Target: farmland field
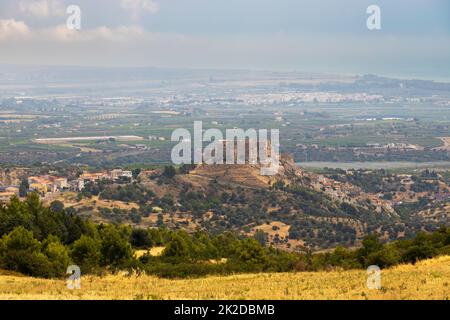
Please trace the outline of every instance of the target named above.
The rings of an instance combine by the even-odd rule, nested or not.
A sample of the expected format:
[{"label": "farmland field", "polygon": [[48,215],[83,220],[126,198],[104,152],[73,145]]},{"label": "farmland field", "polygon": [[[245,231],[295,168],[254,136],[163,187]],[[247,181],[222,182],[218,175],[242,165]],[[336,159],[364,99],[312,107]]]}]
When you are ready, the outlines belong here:
[{"label": "farmland field", "polygon": [[450,299],[450,256],[444,256],[419,262],[414,265],[401,265],[381,271],[381,290],[369,290],[366,285],[367,277],[365,270],[319,272],[246,274],[222,277],[210,277],[195,279],[171,280],[143,275],[108,275],[103,277],[93,276],[82,277],[80,290],[68,290],[64,280],[48,280],[32,278],[4,272],[0,274],[0,299],[127,299],[150,299],[155,300],[178,299],[330,299]]}]

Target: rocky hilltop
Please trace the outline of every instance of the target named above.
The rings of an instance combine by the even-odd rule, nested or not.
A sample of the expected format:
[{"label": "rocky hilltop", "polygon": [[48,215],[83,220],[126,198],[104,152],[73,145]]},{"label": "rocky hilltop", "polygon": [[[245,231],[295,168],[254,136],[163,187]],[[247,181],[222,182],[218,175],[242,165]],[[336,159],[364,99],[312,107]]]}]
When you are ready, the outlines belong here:
[{"label": "rocky hilltop", "polygon": [[389,234],[388,228],[401,220],[389,203],[371,194],[365,192],[355,185],[339,182],[321,175],[304,171],[297,167],[291,155],[282,154],[279,173],[273,176],[261,176],[259,165],[200,165],[183,174],[178,174],[171,179],[158,179],[156,173],[140,175],[141,181],[148,189],[153,190],[158,198],[164,198],[168,193],[173,200],[173,210],[167,209],[149,216],[148,221],[156,222],[158,218],[166,224],[191,230],[202,228],[218,232],[229,230],[249,235],[258,235],[274,246],[292,250],[301,248],[310,247],[317,249],[330,247],[338,244],[357,245],[364,235],[375,230]]}]

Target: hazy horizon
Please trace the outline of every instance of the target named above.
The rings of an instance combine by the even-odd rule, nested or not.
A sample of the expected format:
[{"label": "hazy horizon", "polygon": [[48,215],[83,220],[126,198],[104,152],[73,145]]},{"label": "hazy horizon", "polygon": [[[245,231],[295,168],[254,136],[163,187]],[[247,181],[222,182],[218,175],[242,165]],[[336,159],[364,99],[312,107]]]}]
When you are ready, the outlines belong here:
[{"label": "hazy horizon", "polygon": [[183,67],[161,66],[106,66],[92,65],[48,64],[6,63],[0,62],[0,67],[21,68],[49,68],[56,69],[73,68],[78,70],[89,69],[116,70],[148,70],[152,69],[159,70],[185,71],[196,72],[232,72],[279,73],[296,73],[300,75],[330,75],[346,77],[362,77],[368,75],[372,75],[383,78],[388,78],[400,80],[408,80],[431,81],[445,83],[450,83],[450,75],[446,76],[422,76],[394,73],[383,73],[379,72],[369,73],[347,72],[333,72],[295,69],[269,69],[247,68],[219,68]]},{"label": "hazy horizon", "polygon": [[[443,0],[386,1],[350,0],[339,2],[328,0],[315,1],[271,0],[220,1],[214,0],[169,1],[149,0],[77,1],[82,13],[81,31],[74,31],[66,28],[66,9],[72,2],[65,0],[5,0],[0,3],[0,63],[17,64],[94,66],[103,67],[157,67],[203,69],[274,70],[346,74],[373,74],[398,77],[443,80],[450,81],[450,4]],[[370,4],[377,4],[381,10],[381,30],[368,30],[366,26],[367,15],[366,10]]]}]

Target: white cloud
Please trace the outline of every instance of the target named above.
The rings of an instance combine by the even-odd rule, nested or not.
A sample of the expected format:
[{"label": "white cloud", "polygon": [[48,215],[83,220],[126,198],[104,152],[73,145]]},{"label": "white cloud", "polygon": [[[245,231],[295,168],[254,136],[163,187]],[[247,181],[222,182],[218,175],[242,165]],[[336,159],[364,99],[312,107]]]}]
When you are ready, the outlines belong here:
[{"label": "white cloud", "polygon": [[32,45],[38,43],[54,43],[52,44],[83,43],[93,46],[100,41],[110,43],[141,41],[150,35],[144,31],[140,26],[122,26],[111,28],[103,26],[91,29],[84,29],[80,31],[68,29],[66,25],[60,25],[53,27],[30,30],[28,26],[22,21],[17,21],[13,19],[3,20],[0,19],[0,43],[10,41],[13,39],[16,43],[20,43]]},{"label": "white cloud", "polygon": [[14,37],[28,35],[30,31],[27,25],[22,21],[17,21],[14,19],[7,19],[3,20],[0,20],[0,40],[8,39],[12,37]]},{"label": "white cloud", "polygon": [[238,36],[234,35],[214,36],[205,36],[170,33],[155,33],[134,25],[129,26],[86,28],[79,31],[67,29],[66,25],[44,28],[29,28],[23,21],[11,20],[0,20],[0,62],[13,63],[111,66],[163,66],[199,68],[229,68],[286,69],[297,68],[311,71],[328,72],[385,73],[384,69],[403,64],[408,68],[412,65],[420,65],[424,59],[434,59],[435,65],[446,66],[450,55],[450,41],[448,36],[431,38],[427,36],[395,37],[381,34],[373,37],[359,37],[341,36],[337,37],[292,35],[280,33],[261,36]]},{"label": "white cloud", "polygon": [[144,12],[154,14],[158,12],[160,8],[158,3],[152,0],[121,0],[121,4],[122,8],[123,8],[130,12],[133,19],[137,19],[143,11]]},{"label": "white cloud", "polygon": [[97,41],[120,42],[137,40],[145,34],[144,30],[137,26],[121,26],[114,28],[110,28],[104,26],[92,29],[82,29],[81,31],[69,30],[65,25],[62,25],[51,28],[43,29],[36,32],[36,38],[44,38],[48,40],[53,40],[57,42],[69,42],[88,43],[95,44]]},{"label": "white cloud", "polygon": [[60,0],[23,0],[19,4],[19,8],[21,12],[31,15],[39,17],[61,16],[64,15],[64,6]]}]

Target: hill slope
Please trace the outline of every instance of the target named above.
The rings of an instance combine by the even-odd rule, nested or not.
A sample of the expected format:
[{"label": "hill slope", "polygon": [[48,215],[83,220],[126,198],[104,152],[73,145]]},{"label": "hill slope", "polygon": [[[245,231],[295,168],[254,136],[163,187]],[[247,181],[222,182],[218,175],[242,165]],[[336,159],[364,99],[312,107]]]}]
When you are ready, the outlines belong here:
[{"label": "hill slope", "polygon": [[[260,230],[267,234],[267,242],[276,247],[291,250],[295,250],[304,246],[316,249],[333,247],[339,244],[350,246],[358,245],[363,236],[376,230],[392,240],[397,238],[398,234],[392,227],[404,224],[388,202],[365,192],[358,187],[349,183],[341,183],[321,175],[303,171],[296,166],[293,158],[288,155],[282,155],[279,173],[273,176],[261,176],[259,165],[201,165],[185,174],[178,174],[170,180],[151,179],[145,175],[141,176],[141,182],[161,199],[168,194],[172,196],[175,205],[171,208],[166,206],[162,214],[164,223],[173,229],[179,227],[189,230],[203,228],[211,232],[236,231],[249,236]],[[148,221],[148,226],[157,219],[158,214],[153,214],[141,220],[144,224]]]},{"label": "hill slope", "polygon": [[[58,198],[77,215],[90,217],[97,222],[129,223],[143,228],[165,226],[171,229],[181,229],[191,232],[201,229],[216,234],[231,231],[248,236],[258,235],[259,239],[275,247],[290,251],[321,250],[343,245],[349,247],[359,246],[364,235],[376,233],[385,241],[411,237],[419,231],[434,231],[441,225],[447,225],[450,221],[450,211],[435,198],[446,194],[442,188],[424,198],[406,202],[400,207],[395,205],[404,201],[392,198],[402,195],[398,190],[405,187],[401,182],[409,179],[400,176],[392,177],[374,173],[366,175],[353,172],[328,175],[309,172],[299,169],[290,155],[282,155],[279,173],[273,176],[261,176],[259,165],[204,165],[183,167],[169,175],[160,169],[142,171],[137,181],[129,183],[99,182],[82,190],[84,198],[80,200],[76,194],[64,194]],[[393,191],[390,198],[379,192],[379,188]],[[430,193],[407,190],[418,197]],[[420,179],[418,186],[427,187],[426,178]]]}]

